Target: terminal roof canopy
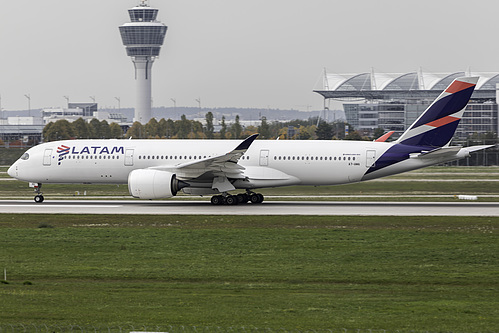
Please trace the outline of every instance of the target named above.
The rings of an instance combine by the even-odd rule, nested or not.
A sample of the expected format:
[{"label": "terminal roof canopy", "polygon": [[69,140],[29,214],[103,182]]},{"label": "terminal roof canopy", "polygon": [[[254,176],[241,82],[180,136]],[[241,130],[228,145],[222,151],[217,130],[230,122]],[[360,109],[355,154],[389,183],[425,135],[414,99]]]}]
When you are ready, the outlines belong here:
[{"label": "terminal roof canopy", "polygon": [[326,98],[358,98],[389,99],[404,95],[405,97],[414,96],[412,97],[434,98],[450,84],[455,78],[463,76],[480,76],[474,95],[476,98],[489,99],[488,95],[495,97],[496,84],[499,84],[499,72],[470,72],[436,73],[424,72],[420,70],[416,72],[402,73],[378,73],[373,71],[364,73],[348,74],[341,74],[324,72],[323,86],[313,91],[322,95]]}]

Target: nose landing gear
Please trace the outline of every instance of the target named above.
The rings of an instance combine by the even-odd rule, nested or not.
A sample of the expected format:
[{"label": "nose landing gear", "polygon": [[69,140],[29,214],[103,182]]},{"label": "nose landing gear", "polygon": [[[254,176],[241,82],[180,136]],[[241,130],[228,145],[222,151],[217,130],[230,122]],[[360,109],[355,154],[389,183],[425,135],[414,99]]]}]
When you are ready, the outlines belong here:
[{"label": "nose landing gear", "polygon": [[41,191],[42,184],[40,183],[36,183],[32,186],[34,187],[34,192],[38,194],[36,196],[35,194],[34,201],[37,203],[41,203],[44,201],[44,197]]}]

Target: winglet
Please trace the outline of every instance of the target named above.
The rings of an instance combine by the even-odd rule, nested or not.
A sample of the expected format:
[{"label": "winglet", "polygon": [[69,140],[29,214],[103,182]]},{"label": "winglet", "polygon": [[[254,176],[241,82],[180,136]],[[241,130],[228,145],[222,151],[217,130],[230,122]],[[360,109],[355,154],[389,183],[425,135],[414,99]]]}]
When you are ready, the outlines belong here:
[{"label": "winglet", "polygon": [[259,135],[257,132],[256,134],[254,134],[245,139],[242,143],[237,146],[234,150],[235,151],[247,150],[253,142]]}]

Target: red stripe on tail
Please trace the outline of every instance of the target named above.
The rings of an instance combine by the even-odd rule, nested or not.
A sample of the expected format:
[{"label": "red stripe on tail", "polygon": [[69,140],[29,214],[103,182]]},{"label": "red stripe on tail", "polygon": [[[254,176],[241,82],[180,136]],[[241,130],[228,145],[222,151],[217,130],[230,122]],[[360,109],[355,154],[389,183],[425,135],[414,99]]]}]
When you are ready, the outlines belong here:
[{"label": "red stripe on tail", "polygon": [[455,121],[460,120],[460,118],[455,117],[451,116],[448,116],[441,118],[426,124],[426,125],[434,127],[440,127],[448,124]]},{"label": "red stripe on tail", "polygon": [[445,92],[450,93],[455,93],[466,89],[471,87],[475,86],[475,84],[459,81],[454,81],[445,91]]}]

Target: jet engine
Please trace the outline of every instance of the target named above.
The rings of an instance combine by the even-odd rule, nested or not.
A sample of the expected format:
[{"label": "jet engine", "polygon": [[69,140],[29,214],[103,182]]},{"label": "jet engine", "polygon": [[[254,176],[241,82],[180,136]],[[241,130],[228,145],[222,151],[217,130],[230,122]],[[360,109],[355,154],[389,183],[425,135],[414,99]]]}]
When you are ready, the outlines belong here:
[{"label": "jet engine", "polygon": [[189,186],[189,184],[177,179],[175,174],[165,171],[146,169],[140,169],[130,172],[128,178],[128,185],[130,194],[134,197],[142,199],[156,199],[169,198],[174,196],[183,188]]}]

